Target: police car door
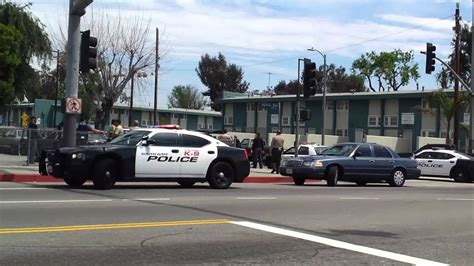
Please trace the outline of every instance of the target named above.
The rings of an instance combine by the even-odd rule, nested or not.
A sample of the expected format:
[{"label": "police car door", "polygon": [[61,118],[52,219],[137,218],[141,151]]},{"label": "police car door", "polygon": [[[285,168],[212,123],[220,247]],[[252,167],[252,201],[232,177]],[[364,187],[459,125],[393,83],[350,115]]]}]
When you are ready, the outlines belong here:
[{"label": "police car door", "polygon": [[149,139],[149,145],[139,145],[137,148],[135,170],[135,177],[147,177],[151,178],[155,177],[166,178],[179,178],[181,167],[180,159],[182,151],[177,142],[178,140],[178,133],[170,131],[171,132],[159,132],[153,135]]},{"label": "police car door", "polygon": [[418,167],[421,171],[421,176],[426,175],[430,176],[434,174],[433,170],[432,165],[434,154],[433,152],[422,152],[416,156],[416,160],[418,164]]},{"label": "police car door", "polygon": [[182,132],[180,135],[180,145],[182,149],[181,177],[186,178],[205,178],[209,167],[211,163],[217,156],[217,145],[202,137],[197,134]]},{"label": "police car door", "polygon": [[450,174],[452,167],[456,164],[457,160],[454,155],[440,151],[435,153],[437,155],[433,160],[434,168],[433,166],[434,174],[434,175],[445,176],[450,176]]}]

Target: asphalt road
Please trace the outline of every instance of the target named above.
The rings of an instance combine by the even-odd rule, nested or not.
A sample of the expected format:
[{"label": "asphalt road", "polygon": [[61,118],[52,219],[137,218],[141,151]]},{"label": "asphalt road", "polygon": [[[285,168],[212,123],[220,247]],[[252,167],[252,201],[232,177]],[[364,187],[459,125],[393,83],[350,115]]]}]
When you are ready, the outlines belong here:
[{"label": "asphalt road", "polygon": [[407,182],[405,187],[393,188],[383,184],[360,187],[350,184],[327,188],[323,182],[310,184],[300,187],[289,184],[235,184],[229,190],[212,190],[204,183],[188,190],[172,184],[119,184],[114,190],[98,191],[89,186],[82,189],[70,189],[61,184],[0,183],[0,265],[106,265],[193,264],[267,264],[288,265],[301,264],[324,265],[379,265],[430,264],[474,265],[474,184],[461,184],[448,181],[419,180]]}]

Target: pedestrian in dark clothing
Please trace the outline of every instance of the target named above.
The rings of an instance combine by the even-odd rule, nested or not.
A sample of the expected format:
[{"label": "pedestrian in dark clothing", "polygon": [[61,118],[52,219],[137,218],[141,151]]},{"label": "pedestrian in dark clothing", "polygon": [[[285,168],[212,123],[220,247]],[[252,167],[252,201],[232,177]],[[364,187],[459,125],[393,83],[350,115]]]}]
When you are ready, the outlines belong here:
[{"label": "pedestrian in dark clothing", "polygon": [[28,126],[28,139],[29,145],[28,156],[28,160],[29,164],[34,164],[36,159],[38,134],[37,130],[38,128],[36,124],[37,120],[35,116],[30,117],[30,122]]},{"label": "pedestrian in dark clothing", "polygon": [[234,134],[235,147],[239,148],[243,147],[241,145],[241,143],[237,136],[235,135]]},{"label": "pedestrian in dark clothing", "polygon": [[262,138],[260,137],[260,133],[256,133],[256,135],[254,139],[253,140],[252,148],[253,164],[253,168],[256,168],[257,166],[257,161],[261,169],[262,167],[263,169],[262,162],[262,154],[264,146],[264,142]]}]

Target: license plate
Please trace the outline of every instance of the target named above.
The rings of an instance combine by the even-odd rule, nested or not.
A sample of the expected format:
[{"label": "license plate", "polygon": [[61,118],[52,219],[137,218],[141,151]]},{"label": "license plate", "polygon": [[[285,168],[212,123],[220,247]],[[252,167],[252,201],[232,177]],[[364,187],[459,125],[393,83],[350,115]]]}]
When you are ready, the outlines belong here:
[{"label": "license plate", "polygon": [[47,171],[50,175],[53,171],[53,169],[52,165],[47,165]]},{"label": "license plate", "polygon": [[287,174],[293,174],[293,169],[291,168],[287,168],[286,171]]}]

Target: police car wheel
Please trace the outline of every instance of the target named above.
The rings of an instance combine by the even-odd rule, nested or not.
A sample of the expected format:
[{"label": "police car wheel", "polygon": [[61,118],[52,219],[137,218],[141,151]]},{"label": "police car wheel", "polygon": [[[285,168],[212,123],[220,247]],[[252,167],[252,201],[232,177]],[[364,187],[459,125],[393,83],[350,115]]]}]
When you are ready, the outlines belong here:
[{"label": "police car wheel", "polygon": [[78,188],[82,186],[86,181],[86,179],[84,178],[78,178],[64,177],[64,182],[68,185],[73,188]]},{"label": "police car wheel", "polygon": [[455,182],[467,182],[468,174],[466,172],[459,168],[454,168],[451,174],[452,179],[453,178]]},{"label": "police car wheel", "polygon": [[189,188],[194,187],[192,186],[196,183],[195,182],[189,181],[178,181],[177,183],[180,185],[185,188]]},{"label": "police car wheel", "polygon": [[218,189],[225,189],[229,187],[232,183],[234,178],[234,171],[232,167],[229,163],[223,162],[217,162],[217,163],[213,165],[209,173],[208,179],[209,185],[210,183],[211,188]]},{"label": "police car wheel", "polygon": [[328,171],[327,174],[327,186],[336,186],[339,178],[340,172],[340,171],[339,167],[335,166],[331,166]]},{"label": "police car wheel", "polygon": [[305,181],[305,178],[298,176],[293,176],[293,180],[295,184],[295,185],[300,186],[304,185]]},{"label": "police car wheel", "polygon": [[93,173],[93,183],[95,188],[103,190],[112,188],[115,183],[116,178],[118,174],[115,165],[115,161],[111,159],[104,159],[100,161],[94,166]]},{"label": "police car wheel", "polygon": [[390,178],[388,181],[390,185],[391,186],[396,187],[400,187],[404,185],[406,177],[405,172],[401,169],[395,169],[392,173]]}]

